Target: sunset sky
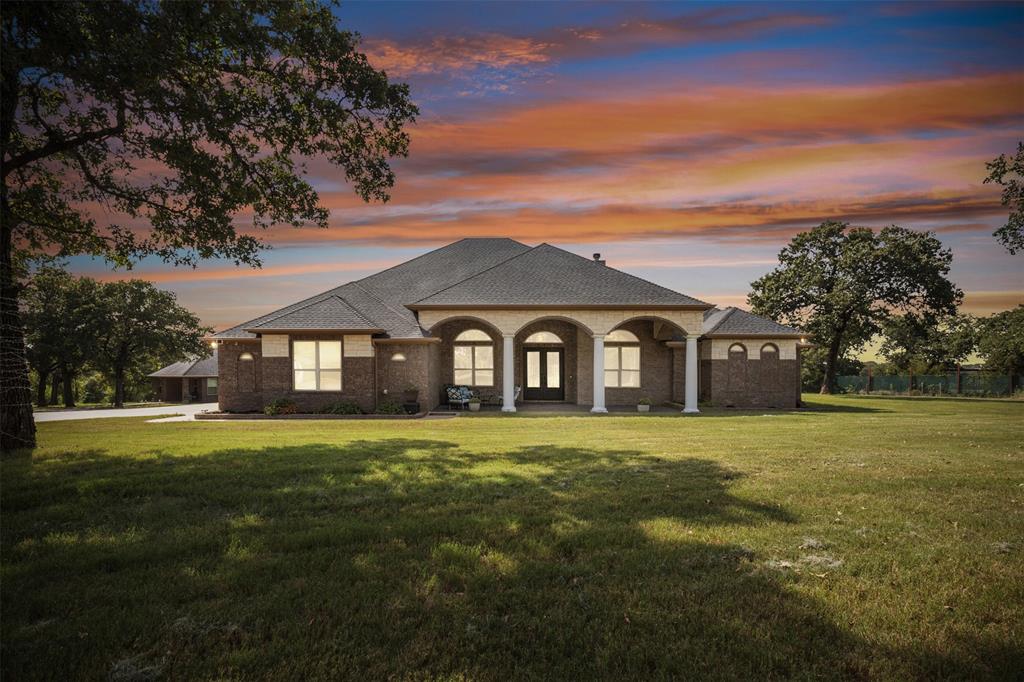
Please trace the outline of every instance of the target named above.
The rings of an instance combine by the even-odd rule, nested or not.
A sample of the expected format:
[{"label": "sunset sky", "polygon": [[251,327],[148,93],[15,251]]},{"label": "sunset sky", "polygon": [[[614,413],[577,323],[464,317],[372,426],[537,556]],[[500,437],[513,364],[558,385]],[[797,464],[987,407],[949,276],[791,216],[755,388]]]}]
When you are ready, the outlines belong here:
[{"label": "sunset sky", "polygon": [[[936,232],[954,252],[953,279],[967,292],[966,311],[985,314],[1024,302],[1024,255],[1010,256],[990,235],[1007,218],[996,187],[982,184],[985,160],[1013,151],[1024,134],[1024,70],[1021,66],[1024,4],[723,4],[346,3],[337,12],[341,26],[361,32],[370,60],[394,79],[407,81],[423,115],[412,130],[411,156],[394,164],[399,179],[389,204],[363,204],[327,164],[311,164],[312,178],[332,216],[329,230],[280,228],[263,235],[273,245],[260,272],[210,260],[193,271],[145,261],[132,272],[174,292],[210,326],[224,328],[466,236],[509,236],[531,244],[549,242],[583,255],[601,252],[609,264],[712,303],[743,306],[750,282],[774,267],[776,254],[793,234],[829,218],[874,227],[892,224]],[[103,278],[125,277],[101,263],[75,258],[73,271]]]}]

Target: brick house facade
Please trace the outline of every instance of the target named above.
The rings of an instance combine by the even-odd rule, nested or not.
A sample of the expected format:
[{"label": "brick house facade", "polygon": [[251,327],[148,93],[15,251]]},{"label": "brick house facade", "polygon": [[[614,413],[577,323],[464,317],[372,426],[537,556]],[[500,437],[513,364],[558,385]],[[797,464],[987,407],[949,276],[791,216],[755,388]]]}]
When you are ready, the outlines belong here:
[{"label": "brick house facade", "polygon": [[214,335],[219,379],[218,399],[222,411],[256,412],[276,398],[290,399],[300,411],[316,411],[334,402],[352,402],[368,413],[414,389],[422,409],[432,409],[444,402],[446,385],[467,384],[485,401],[514,412],[517,401],[553,401],[588,405],[597,413],[609,406],[635,404],[643,397],[656,404],[677,402],[690,412],[698,412],[697,401],[724,406],[794,407],[799,401],[800,332],[734,308],[719,308],[612,268],[598,258],[587,259],[546,244],[531,247],[509,239],[464,239],[372,276],[339,287]]}]

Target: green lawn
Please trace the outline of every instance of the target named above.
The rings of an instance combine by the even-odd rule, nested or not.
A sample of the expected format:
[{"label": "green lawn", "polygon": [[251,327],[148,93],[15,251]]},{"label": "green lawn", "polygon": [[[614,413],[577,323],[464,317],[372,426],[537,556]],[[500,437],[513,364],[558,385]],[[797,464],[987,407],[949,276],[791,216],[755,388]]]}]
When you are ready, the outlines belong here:
[{"label": "green lawn", "polygon": [[40,447],[33,456],[7,456],[0,464],[2,479],[2,675],[3,679],[384,678],[504,680],[511,678],[1008,678],[1024,670],[1024,404],[1017,402],[808,397],[815,409],[801,412],[710,412],[695,418],[565,416],[560,418],[149,424],[130,418],[40,424]]}]

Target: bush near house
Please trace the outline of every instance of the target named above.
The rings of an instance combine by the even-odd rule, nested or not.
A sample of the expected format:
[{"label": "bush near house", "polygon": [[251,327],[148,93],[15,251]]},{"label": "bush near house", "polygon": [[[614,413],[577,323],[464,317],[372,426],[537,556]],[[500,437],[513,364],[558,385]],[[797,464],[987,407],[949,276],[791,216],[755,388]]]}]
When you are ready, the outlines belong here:
[{"label": "bush near house", "polygon": [[297,411],[296,405],[292,400],[284,398],[276,398],[264,407],[264,413],[271,416],[295,414]]}]

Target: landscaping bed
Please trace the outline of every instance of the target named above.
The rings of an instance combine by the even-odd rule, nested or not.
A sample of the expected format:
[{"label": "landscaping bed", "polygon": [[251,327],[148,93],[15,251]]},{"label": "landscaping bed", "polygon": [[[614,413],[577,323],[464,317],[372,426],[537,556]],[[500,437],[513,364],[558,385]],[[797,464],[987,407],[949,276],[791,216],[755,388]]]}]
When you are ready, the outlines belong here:
[{"label": "landscaping bed", "polygon": [[204,412],[194,415],[195,420],[343,420],[402,420],[423,418],[428,413],[422,412],[411,414],[345,414],[311,413],[273,414],[255,413]]}]

